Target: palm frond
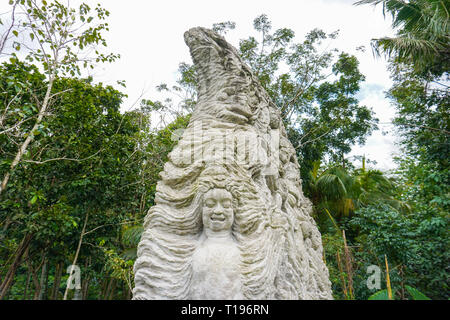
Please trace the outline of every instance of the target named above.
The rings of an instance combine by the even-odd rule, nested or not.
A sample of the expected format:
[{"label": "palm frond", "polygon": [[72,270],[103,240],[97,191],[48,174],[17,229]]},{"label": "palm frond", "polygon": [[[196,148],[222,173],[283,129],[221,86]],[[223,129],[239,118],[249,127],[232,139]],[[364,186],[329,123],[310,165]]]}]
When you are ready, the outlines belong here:
[{"label": "palm frond", "polygon": [[369,170],[366,175],[368,179],[372,181],[377,187],[378,190],[385,191],[392,190],[394,186],[393,185],[392,183],[381,171],[377,170]]},{"label": "palm frond", "polygon": [[321,161],[319,160],[313,162],[313,169],[312,167],[311,175],[314,180],[317,179],[317,178],[319,174],[319,170],[321,165]]},{"label": "palm frond", "polygon": [[333,174],[325,173],[317,180],[317,185],[318,189],[323,195],[329,199],[336,199],[341,198],[347,194],[347,189],[342,181],[337,175]]},{"label": "palm frond", "polygon": [[342,211],[344,216],[349,216],[351,212],[353,212],[355,209],[354,201],[350,198],[346,198],[342,200]]},{"label": "palm frond", "polygon": [[143,226],[132,226],[125,229],[122,234],[122,241],[123,245],[130,248],[135,247],[137,247],[141,237],[144,230]]},{"label": "palm frond", "polygon": [[440,44],[430,40],[414,38],[409,36],[401,36],[394,38],[387,38],[373,39],[373,47],[378,56],[382,54],[380,53],[383,52],[388,56],[396,55],[402,59],[410,57],[414,59],[422,58],[427,57],[431,57],[435,54],[437,54],[442,47]]},{"label": "palm frond", "polygon": [[413,64],[418,72],[425,72],[432,69],[438,63],[450,60],[450,1],[446,0],[363,0],[355,3],[355,5],[371,4],[374,5],[383,4],[383,15],[390,13],[393,19],[392,28],[399,28],[396,37],[388,38],[374,39],[372,45],[375,54],[379,56],[383,53],[390,57],[395,57],[397,61]]},{"label": "palm frond", "polygon": [[352,5],[362,5],[367,4],[378,5],[380,3],[385,2],[385,0],[361,0],[356,2]]},{"label": "palm frond", "polygon": [[377,6],[378,4],[382,4],[382,8],[383,16],[385,16],[388,12],[392,14],[393,18],[395,18],[395,13],[403,8],[408,5],[408,3],[404,1],[398,0],[363,0],[355,2],[354,5],[361,5],[370,4],[374,6]]}]

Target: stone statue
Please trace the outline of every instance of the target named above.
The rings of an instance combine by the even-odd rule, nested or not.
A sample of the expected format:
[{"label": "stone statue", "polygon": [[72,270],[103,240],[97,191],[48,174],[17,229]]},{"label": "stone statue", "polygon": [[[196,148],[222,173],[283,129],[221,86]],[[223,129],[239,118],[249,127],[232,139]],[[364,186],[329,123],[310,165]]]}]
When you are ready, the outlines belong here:
[{"label": "stone statue", "polygon": [[189,297],[193,299],[222,299],[225,297],[232,299],[243,299],[242,290],[240,264],[240,250],[237,242],[232,233],[232,227],[234,220],[233,195],[227,190],[225,185],[218,183],[213,183],[209,190],[203,194],[202,211],[203,232],[199,240],[199,244],[194,253],[192,259],[192,267],[193,277]]},{"label": "stone statue", "polygon": [[237,52],[223,37],[208,29],[194,28],[185,33],[185,40],[190,49],[199,79],[198,102],[189,124],[177,145],[171,153],[158,182],[154,206],[149,210],[144,223],[144,232],[138,247],[138,257],[135,264],[135,286],[132,299],[332,299],[328,270],[324,264],[321,236],[311,215],[311,202],[303,195],[296,153],[287,137],[279,112],[247,65],[242,61]]}]

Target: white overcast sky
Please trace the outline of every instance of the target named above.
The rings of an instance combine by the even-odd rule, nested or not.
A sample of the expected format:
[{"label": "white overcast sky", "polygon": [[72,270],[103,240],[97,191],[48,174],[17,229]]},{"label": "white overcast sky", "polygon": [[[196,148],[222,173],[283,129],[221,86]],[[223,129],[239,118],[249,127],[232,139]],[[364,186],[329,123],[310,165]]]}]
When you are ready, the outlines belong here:
[{"label": "white overcast sky", "polygon": [[[231,21],[236,22],[236,29],[229,31],[224,37],[237,48],[239,40],[255,34],[252,26],[254,18],[264,12],[272,22],[273,29],[285,27],[294,30],[297,40],[301,41],[306,33],[314,28],[321,28],[328,33],[340,29],[340,37],[331,44],[343,51],[356,55],[360,63],[360,71],[367,77],[358,96],[362,104],[372,107],[380,121],[380,129],[369,137],[365,146],[355,148],[349,156],[365,154],[367,158],[378,161],[376,168],[383,169],[393,168],[392,154],[395,150],[394,139],[390,126],[383,123],[389,123],[396,112],[385,97],[384,91],[390,88],[391,84],[385,58],[374,58],[370,45],[370,39],[393,35],[389,17],[384,18],[380,6],[352,6],[353,0],[210,0],[162,0],[158,1],[138,0],[99,0],[95,1],[87,0],[93,7],[97,2],[112,13],[108,19],[110,30],[106,37],[110,51],[121,54],[121,59],[111,64],[107,64],[95,71],[94,80],[113,85],[129,95],[121,110],[126,110],[145,92],[143,98],[156,99],[160,98],[154,87],[161,83],[175,84],[178,65],[182,61],[191,63],[189,51],[183,40],[183,33],[190,28],[198,26],[211,27],[213,23]],[[116,80],[126,80],[126,89],[116,86]],[[366,52],[355,51],[358,46],[366,46]],[[381,133],[388,130],[392,133],[385,135]],[[73,5],[80,1],[71,0]]]}]

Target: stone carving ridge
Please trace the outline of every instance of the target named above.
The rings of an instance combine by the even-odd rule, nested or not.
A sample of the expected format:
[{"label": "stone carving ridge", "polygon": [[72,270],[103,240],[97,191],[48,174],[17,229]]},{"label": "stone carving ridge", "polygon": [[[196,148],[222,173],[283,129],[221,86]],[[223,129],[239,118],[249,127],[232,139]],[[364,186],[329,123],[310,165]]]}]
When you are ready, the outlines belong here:
[{"label": "stone carving ridge", "polygon": [[138,247],[138,257],[135,264],[135,286],[132,299],[332,299],[331,286],[323,259],[321,236],[311,215],[311,203],[303,194],[295,150],[288,139],[278,110],[249,68],[241,59],[236,50],[219,35],[205,28],[192,28],[184,34],[185,42],[189,47],[199,78],[198,101],[188,126],[177,145],[171,153],[158,182],[154,206],[149,210],[144,223],[145,230]]}]

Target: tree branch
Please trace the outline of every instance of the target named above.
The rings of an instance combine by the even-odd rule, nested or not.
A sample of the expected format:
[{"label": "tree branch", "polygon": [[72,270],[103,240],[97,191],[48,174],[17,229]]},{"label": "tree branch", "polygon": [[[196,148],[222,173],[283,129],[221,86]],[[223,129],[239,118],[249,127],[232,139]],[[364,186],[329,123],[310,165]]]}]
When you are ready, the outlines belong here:
[{"label": "tree branch", "polygon": [[12,19],[10,27],[8,29],[2,37],[0,44],[0,54],[2,54],[5,45],[8,39],[9,35],[11,31],[14,26],[15,20],[15,12],[17,4],[17,2],[16,1],[13,5],[13,7],[11,15],[11,19]]},{"label": "tree branch", "polygon": [[74,158],[69,158],[63,157],[50,159],[42,161],[28,160],[23,160],[23,162],[25,162],[37,164],[43,164],[48,162],[64,160],[70,161],[81,162],[89,159],[93,157],[102,151],[104,150],[102,149],[99,150],[93,154],[85,158],[80,159]]}]

